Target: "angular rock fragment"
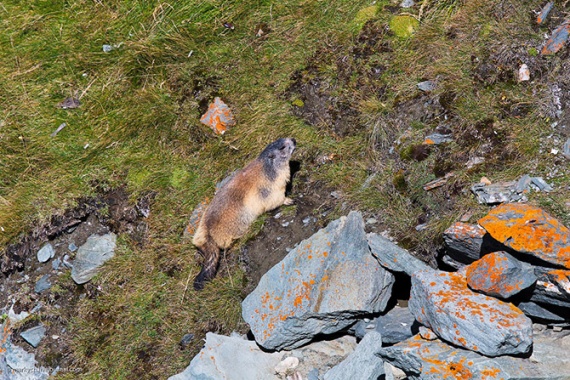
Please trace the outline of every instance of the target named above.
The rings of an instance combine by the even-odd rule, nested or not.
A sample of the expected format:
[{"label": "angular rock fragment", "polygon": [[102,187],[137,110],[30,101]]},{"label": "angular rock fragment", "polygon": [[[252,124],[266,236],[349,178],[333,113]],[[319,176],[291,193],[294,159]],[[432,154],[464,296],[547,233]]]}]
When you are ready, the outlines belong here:
[{"label": "angular rock fragment", "polygon": [[367,236],[369,246],[372,253],[383,267],[395,272],[404,272],[410,276],[415,272],[421,270],[429,269],[430,267],[426,264],[413,256],[406,250],[398,246],[389,240],[375,233],[370,233]]},{"label": "angular rock fragment", "polygon": [[116,235],[112,233],[100,236],[98,235],[93,235],[88,238],[85,244],[78,249],[71,273],[73,280],[78,284],[82,284],[91,280],[97,273],[99,267],[114,256],[114,251],[116,244]]},{"label": "angular rock fragment", "polygon": [[412,286],[409,307],[412,313],[420,323],[431,329],[441,338],[456,345],[490,356],[526,354],[532,347],[532,321],[513,305],[485,295],[473,292],[468,288],[466,280],[463,274],[430,270],[415,273],[412,277]]},{"label": "angular rock fragment", "polygon": [[537,278],[531,265],[518,260],[506,252],[495,252],[487,255],[467,267],[466,275],[468,284],[470,288],[488,295],[505,299],[510,297],[532,286],[536,282]]},{"label": "angular rock fragment", "polygon": [[453,136],[450,134],[433,133],[433,134],[426,136],[423,143],[427,145],[439,145],[444,143],[453,141]]},{"label": "angular rock fragment", "polygon": [[553,7],[554,4],[555,3],[551,1],[546,4],[542,9],[538,15],[536,20],[538,25],[543,25],[546,21],[547,18]]},{"label": "angular rock fragment", "polygon": [[301,242],[279,263],[267,272],[261,279],[258,286],[242,303],[242,316],[249,325],[257,343],[268,349],[289,349],[299,347],[309,342],[317,335],[335,333],[353,324],[358,318],[371,313],[377,313],[384,310],[391,295],[391,287],[395,280],[393,275],[380,266],[377,261],[370,253],[364,230],[364,222],[360,213],[352,212],[347,216],[334,221],[308,239]]},{"label": "angular rock fragment", "polygon": [[[274,369],[283,357],[283,353],[267,353],[263,351],[252,341],[248,341],[238,336],[227,337],[209,332],[206,335],[206,342],[204,347],[192,360],[189,366],[181,373],[170,377],[169,380],[197,380],[240,379],[277,379]],[[235,358],[239,352],[239,361]]]},{"label": "angular rock fragment", "polygon": [[569,271],[563,270],[554,270],[547,268],[535,267],[535,272],[538,278],[529,301],[531,301],[545,305],[551,305],[568,309],[568,314],[570,317],[570,296],[565,289],[564,275]]},{"label": "angular rock fragment", "polygon": [[384,374],[384,362],[374,354],[382,348],[382,338],[380,333],[372,331],[363,338],[354,351],[343,361],[324,374],[324,380],[344,380],[348,379],[377,380]]},{"label": "angular rock fragment", "polygon": [[505,182],[492,184],[478,183],[472,186],[471,190],[477,197],[478,202],[481,204],[495,204],[509,202],[517,202],[526,200],[526,197],[522,194],[516,191],[516,187],[517,183],[513,181],[514,182]]},{"label": "angular rock fragment", "polygon": [[554,54],[560,50],[566,43],[569,37],[570,31],[570,20],[566,20],[554,30],[551,36],[546,42],[541,51],[541,55],[550,55]]},{"label": "angular rock fragment", "polygon": [[206,113],[201,117],[200,121],[204,124],[210,127],[217,135],[222,135],[226,132],[228,128],[233,126],[237,123],[232,112],[228,105],[222,101],[219,97],[215,97],[214,102],[210,104],[208,109]]},{"label": "angular rock fragment", "polygon": [[39,325],[24,331],[20,333],[20,335],[24,340],[35,348],[36,348],[44,337],[45,335],[46,329],[43,325]]},{"label": "angular rock fragment", "polygon": [[382,337],[382,341],[386,344],[394,344],[410,338],[417,333],[419,325],[415,318],[407,307],[399,307],[397,306],[387,313],[367,322],[363,320],[358,322],[354,327],[355,335],[357,338],[362,339],[368,332],[375,331],[380,333]]},{"label": "angular rock fragment", "polygon": [[517,306],[523,313],[529,317],[534,321],[542,322],[547,323],[563,323],[567,320],[565,318],[557,314],[552,312],[536,303],[532,302],[520,302]]},{"label": "angular rock fragment", "polygon": [[530,255],[549,263],[570,269],[570,230],[559,221],[537,207],[524,204],[503,204],[490,211],[488,215],[479,220],[479,224],[495,239],[515,251]]},{"label": "angular rock fragment", "polygon": [[567,354],[570,344],[570,337],[564,337],[557,341],[549,337],[540,335],[536,337],[531,360],[508,356],[490,358],[477,353],[448,345],[438,340],[432,341],[425,340],[418,336],[409,339],[396,345],[380,349],[378,353],[381,358],[392,365],[405,371],[410,379],[434,380],[449,379],[493,379],[514,380],[527,379],[558,380],[568,378],[570,374],[570,361]]},{"label": "angular rock fragment", "polygon": [[555,284],[560,291],[564,294],[570,297],[570,270],[548,270],[545,274],[548,279],[554,284]]},{"label": "angular rock fragment", "polygon": [[483,248],[486,232],[481,226],[459,222],[456,222],[444,231],[443,237],[447,250],[447,254],[454,260],[464,264],[469,264],[479,259],[482,255]]},{"label": "angular rock fragment", "polygon": [[8,340],[2,347],[5,351],[0,354],[0,379],[5,380],[47,380],[50,374],[43,368],[36,365],[38,364],[35,359],[35,355],[27,352],[22,348],[14,345]]},{"label": "angular rock fragment", "polygon": [[37,281],[35,285],[34,290],[36,293],[41,293],[51,288],[51,284],[49,281],[49,275],[47,274],[45,275],[44,275]]},{"label": "angular rock fragment", "polygon": [[55,256],[55,251],[53,247],[50,243],[46,243],[37,253],[37,257],[38,261],[42,263],[47,262],[47,261]]}]

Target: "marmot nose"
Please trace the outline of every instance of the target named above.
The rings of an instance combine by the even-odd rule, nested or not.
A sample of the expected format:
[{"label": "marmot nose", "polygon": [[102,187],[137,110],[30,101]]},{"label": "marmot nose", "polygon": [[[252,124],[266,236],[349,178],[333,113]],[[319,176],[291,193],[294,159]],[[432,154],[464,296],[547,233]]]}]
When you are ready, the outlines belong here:
[{"label": "marmot nose", "polygon": [[290,138],[291,142],[292,140],[293,146],[296,146],[296,139],[292,138]]}]

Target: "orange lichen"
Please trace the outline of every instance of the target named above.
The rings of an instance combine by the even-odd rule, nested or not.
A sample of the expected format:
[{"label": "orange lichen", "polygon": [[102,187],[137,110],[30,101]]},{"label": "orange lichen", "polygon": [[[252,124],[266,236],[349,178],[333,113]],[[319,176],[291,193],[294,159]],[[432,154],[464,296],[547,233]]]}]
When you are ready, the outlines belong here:
[{"label": "orange lichen", "polygon": [[4,324],[2,335],[2,336],[0,340],[0,353],[2,353],[6,351],[6,349],[5,345],[10,335],[11,328],[10,325],[10,321],[11,320],[7,319]]},{"label": "orange lichen", "polygon": [[490,211],[488,215],[479,220],[479,224],[485,228],[493,238],[518,251],[532,254],[548,262],[570,268],[570,230],[556,219],[549,215],[541,209],[533,206],[521,204],[503,204]]}]

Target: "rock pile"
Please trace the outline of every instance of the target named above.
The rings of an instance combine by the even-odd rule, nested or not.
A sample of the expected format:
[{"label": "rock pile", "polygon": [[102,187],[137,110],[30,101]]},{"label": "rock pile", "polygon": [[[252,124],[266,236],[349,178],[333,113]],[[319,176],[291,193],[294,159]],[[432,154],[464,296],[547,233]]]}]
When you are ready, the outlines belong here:
[{"label": "rock pile", "polygon": [[[570,230],[537,207],[521,204],[505,204],[495,208],[476,225],[454,224],[445,233],[446,250],[441,259],[441,269],[431,268],[400,247],[376,234],[365,234],[362,216],[356,211],[334,222],[297,246],[262,278],[258,286],[243,302],[243,317],[250,327],[256,342],[237,337],[230,338],[207,334],[205,347],[185,371],[171,379],[308,379],[312,380],[400,378],[425,379],[470,379],[503,378],[555,379],[570,378],[570,361],[567,354],[570,344],[570,333],[563,329],[570,326]],[[333,353],[321,350],[319,355],[307,355],[317,346],[347,338],[350,333],[361,340],[356,348],[352,342]],[[394,307],[392,288],[406,286],[411,281],[409,308]],[[231,340],[238,345],[228,350],[221,342]]]}]

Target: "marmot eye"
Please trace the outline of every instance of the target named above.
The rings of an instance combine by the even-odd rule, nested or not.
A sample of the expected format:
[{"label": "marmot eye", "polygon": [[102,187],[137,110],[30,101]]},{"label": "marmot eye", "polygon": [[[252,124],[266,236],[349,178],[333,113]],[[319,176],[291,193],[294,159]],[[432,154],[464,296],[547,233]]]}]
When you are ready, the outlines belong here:
[{"label": "marmot eye", "polygon": [[279,148],[279,150],[283,150],[287,147],[285,146],[281,146],[283,147]]}]

